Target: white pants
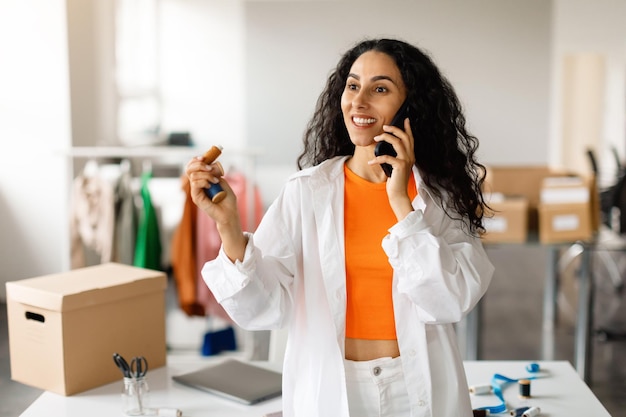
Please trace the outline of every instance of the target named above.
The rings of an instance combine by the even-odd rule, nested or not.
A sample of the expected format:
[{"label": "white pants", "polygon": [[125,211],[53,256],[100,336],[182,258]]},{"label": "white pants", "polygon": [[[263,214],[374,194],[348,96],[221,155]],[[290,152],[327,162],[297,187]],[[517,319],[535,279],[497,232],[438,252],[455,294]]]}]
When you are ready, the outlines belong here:
[{"label": "white pants", "polygon": [[350,417],[410,417],[410,411],[409,400],[403,377],[401,357],[392,358],[387,357],[366,361],[355,361],[345,360],[345,366]]}]

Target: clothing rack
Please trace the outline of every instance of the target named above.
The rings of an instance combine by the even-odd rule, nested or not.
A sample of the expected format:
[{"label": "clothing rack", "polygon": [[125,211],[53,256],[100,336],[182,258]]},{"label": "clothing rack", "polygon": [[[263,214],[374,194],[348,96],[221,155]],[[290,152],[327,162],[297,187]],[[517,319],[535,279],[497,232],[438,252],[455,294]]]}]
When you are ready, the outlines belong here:
[{"label": "clothing rack", "polygon": [[[61,154],[68,159],[68,176],[67,183],[72,184],[82,166],[90,160],[103,161],[119,160],[125,170],[137,167],[142,171],[148,166],[152,168],[159,164],[180,166],[182,172],[186,163],[195,156],[203,155],[206,150],[198,147],[176,146],[149,146],[135,147],[113,146],[90,146],[86,147],[72,147]],[[223,154],[218,158],[227,173],[230,167],[235,167],[249,179],[246,183],[245,193],[248,202],[246,216],[248,225],[255,224],[258,213],[254,203],[256,188],[255,180],[257,176],[257,158],[264,153],[261,148],[232,148],[225,145]],[[266,358],[269,336],[269,332],[253,332],[243,331],[245,354],[251,358]],[[70,260],[70,249],[68,246],[65,270],[69,270]],[[208,316],[208,321],[212,318]]]},{"label": "clothing rack", "polygon": [[[202,155],[205,150],[195,147],[173,146],[120,147],[110,146],[96,146],[92,147],[71,147],[67,155],[73,160],[79,158],[85,158],[102,159],[106,158],[135,159],[147,159],[173,162],[187,162],[191,157]],[[246,174],[251,175],[256,171],[256,158],[263,153],[261,149],[257,148],[235,148],[231,149],[227,148],[224,153],[219,157],[223,161],[228,161],[235,160],[238,162],[244,162],[243,169]]]},{"label": "clothing rack", "polygon": [[[97,160],[116,159],[134,161],[140,160],[142,167],[157,162],[167,164],[178,164],[182,167],[192,158],[203,154],[206,150],[197,147],[177,146],[146,146],[136,147],[114,146],[84,146],[82,147],[72,147],[65,153],[68,158],[68,176],[67,183],[71,184],[77,174],[76,169],[78,160]],[[252,179],[256,178],[257,158],[264,153],[260,148],[231,148],[225,147],[224,153],[220,156],[220,160],[228,172],[228,166],[235,166],[244,173],[246,177]],[[254,204],[248,204],[249,209],[246,215],[249,224],[253,224],[257,214]],[[254,201],[254,181],[248,181],[246,191],[247,201]],[[65,268],[69,271],[70,261],[68,255]],[[69,254],[69,247],[67,253]]]}]

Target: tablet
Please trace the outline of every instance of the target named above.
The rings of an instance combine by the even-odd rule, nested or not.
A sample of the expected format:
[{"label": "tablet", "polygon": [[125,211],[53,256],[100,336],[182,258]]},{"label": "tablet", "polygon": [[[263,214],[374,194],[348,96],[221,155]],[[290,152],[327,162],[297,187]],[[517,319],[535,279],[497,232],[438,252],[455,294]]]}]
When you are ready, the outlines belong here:
[{"label": "tablet", "polygon": [[249,405],[280,396],[282,392],[282,373],[249,363],[230,358],[193,372],[173,376],[172,379],[178,383]]}]

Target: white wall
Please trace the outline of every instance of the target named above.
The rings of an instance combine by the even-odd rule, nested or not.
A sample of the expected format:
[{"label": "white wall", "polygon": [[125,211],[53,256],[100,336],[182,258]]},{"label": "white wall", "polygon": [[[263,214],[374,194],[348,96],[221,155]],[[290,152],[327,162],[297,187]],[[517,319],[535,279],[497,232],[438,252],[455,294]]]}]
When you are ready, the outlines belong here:
[{"label": "white wall", "polygon": [[162,0],[161,5],[161,29],[160,46],[162,54],[161,76],[164,111],[163,130],[168,131],[190,131],[196,143],[203,149],[215,144],[221,144],[227,148],[240,147],[245,144],[246,128],[244,114],[246,93],[243,78],[245,73],[243,1],[227,0]]},{"label": "white wall", "polygon": [[380,36],[399,37],[416,44],[431,52],[433,58],[455,87],[466,108],[470,130],[481,139],[480,156],[483,162],[505,164],[546,164],[548,157],[549,112],[550,99],[551,3],[543,0],[475,0],[469,1],[441,0],[397,1],[337,1],[333,2],[313,1],[253,1],[246,4],[246,43],[248,144],[261,144],[272,150],[261,161],[267,164],[293,164],[301,148],[301,137],[327,76],[343,52],[364,37]]},{"label": "white wall", "polygon": [[115,53],[114,44],[115,40],[113,22],[116,2],[108,0],[65,0],[67,20],[66,24],[70,77],[70,93],[72,141],[73,146],[92,146],[96,144],[113,144],[115,140],[117,119],[116,112],[117,93],[115,87]]},{"label": "white wall", "polygon": [[67,173],[65,161],[60,151],[70,146],[70,123],[65,3],[61,0],[3,0],[0,6],[0,139],[2,146],[0,153],[0,282],[0,299],[6,298],[4,282],[61,271],[68,249],[67,226]]},{"label": "white wall", "polygon": [[584,0],[554,0],[553,38],[553,74],[550,134],[550,163],[559,164],[563,162],[564,148],[569,145],[563,142],[563,99],[566,95],[563,89],[564,63],[568,57],[589,55],[600,56],[604,61],[606,71],[604,75],[603,108],[603,116],[604,120],[596,150],[605,164],[610,165],[613,159],[608,150],[610,146],[614,145],[623,158],[626,153],[626,26],[623,21],[626,14],[626,0],[595,0],[591,2]]},{"label": "white wall", "polygon": [[[189,21],[185,27],[174,27],[168,19],[163,20],[163,47],[167,61],[163,63],[164,94],[170,106],[164,125],[173,130],[191,128],[200,147],[216,143],[266,147],[267,153],[261,162],[268,170],[294,168],[303,130],[328,73],[345,49],[363,35],[397,35],[426,48],[454,84],[467,110],[470,129],[481,139],[480,157],[485,163],[560,163],[560,61],[567,52],[601,52],[607,61],[606,106],[604,136],[625,152],[626,26],[621,23],[626,2],[614,0],[518,0],[362,1],[344,0],[326,1],[162,0],[166,16],[183,15]],[[57,272],[67,266],[67,168],[60,154],[71,146],[69,81],[65,2],[60,0],[3,0],[0,6],[0,136],[3,146],[0,155],[0,282]],[[74,144],[97,144],[81,136]],[[106,137],[101,131],[84,136]],[[82,92],[87,98],[92,93],[85,87]],[[265,172],[263,178],[280,178]],[[93,0],[95,11],[102,0]],[[81,75],[89,81],[91,73]]]}]

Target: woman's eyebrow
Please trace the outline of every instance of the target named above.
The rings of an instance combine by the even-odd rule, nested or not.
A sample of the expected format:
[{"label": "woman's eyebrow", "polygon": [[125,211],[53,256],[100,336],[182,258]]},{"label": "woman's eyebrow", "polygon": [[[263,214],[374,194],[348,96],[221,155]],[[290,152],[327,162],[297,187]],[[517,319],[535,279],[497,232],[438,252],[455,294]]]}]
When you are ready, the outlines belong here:
[{"label": "woman's eyebrow", "polygon": [[[385,75],[378,75],[371,78],[371,81],[376,82],[374,81],[387,80],[394,84],[396,84],[394,80],[389,76]],[[360,80],[360,76],[356,74],[352,73],[348,73],[348,78],[353,78],[357,80]]]},{"label": "woman's eyebrow", "polygon": [[395,84],[394,80],[390,77],[385,75],[379,75],[371,78],[371,81],[374,81],[387,80]]}]

